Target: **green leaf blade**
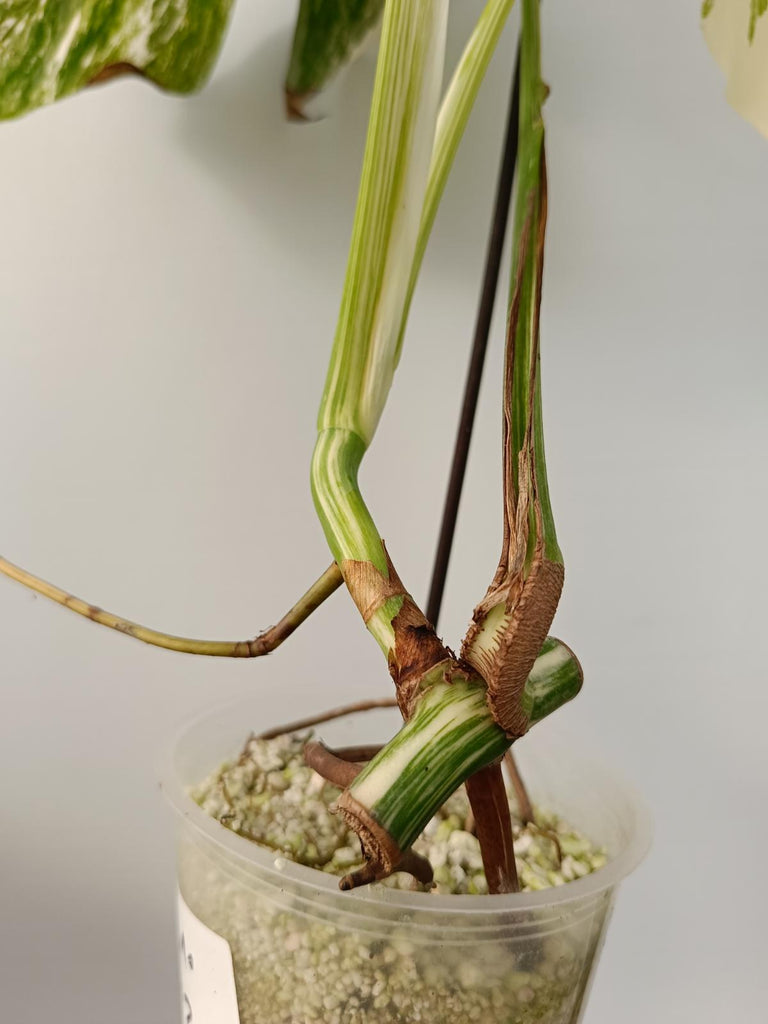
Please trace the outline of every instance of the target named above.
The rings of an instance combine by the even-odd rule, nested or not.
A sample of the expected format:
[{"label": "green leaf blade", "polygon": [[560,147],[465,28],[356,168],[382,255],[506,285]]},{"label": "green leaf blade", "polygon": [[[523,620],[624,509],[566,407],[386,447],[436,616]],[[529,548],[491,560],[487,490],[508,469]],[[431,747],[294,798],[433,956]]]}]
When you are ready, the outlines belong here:
[{"label": "green leaf blade", "polygon": [[322,90],[340,69],[352,59],[367,37],[379,24],[385,0],[301,0],[285,87],[288,109],[297,116],[303,116],[302,107],[303,100]]},{"label": "green leaf blade", "polygon": [[58,0],[54,3],[35,0],[7,3],[0,15],[0,119],[17,117],[75,92],[113,71],[134,70],[168,91],[187,93],[203,85],[218,53],[225,30],[232,0]]}]

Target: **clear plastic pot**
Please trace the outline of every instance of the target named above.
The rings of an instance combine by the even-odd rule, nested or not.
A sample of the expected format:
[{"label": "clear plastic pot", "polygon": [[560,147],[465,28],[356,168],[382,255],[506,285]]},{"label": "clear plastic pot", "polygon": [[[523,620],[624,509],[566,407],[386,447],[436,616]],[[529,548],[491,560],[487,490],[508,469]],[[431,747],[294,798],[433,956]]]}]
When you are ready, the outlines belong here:
[{"label": "clear plastic pot", "polygon": [[[609,864],[591,875],[543,892],[496,896],[438,896],[376,886],[340,893],[335,877],[291,862],[231,832],[203,812],[186,792],[241,747],[248,733],[271,726],[254,700],[222,708],[191,723],[178,737],[166,766],[163,787],[177,814],[183,1021],[198,1024],[377,1024],[387,1022],[514,1024],[575,1024],[580,1020],[619,882],[639,864],[649,845],[651,830],[648,812],[636,793],[600,766],[575,754],[555,726],[541,725],[515,747],[535,803],[557,813],[608,851]],[[324,739],[339,745],[385,739],[397,729],[396,714],[384,711],[337,720],[319,728]]]}]

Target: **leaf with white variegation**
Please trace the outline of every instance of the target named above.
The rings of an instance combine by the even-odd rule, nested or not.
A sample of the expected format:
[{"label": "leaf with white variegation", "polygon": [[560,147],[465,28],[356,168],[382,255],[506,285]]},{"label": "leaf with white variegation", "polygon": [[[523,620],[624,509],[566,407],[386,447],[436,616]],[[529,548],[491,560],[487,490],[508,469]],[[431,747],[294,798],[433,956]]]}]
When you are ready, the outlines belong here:
[{"label": "leaf with white variegation", "polygon": [[293,41],[290,61],[285,84],[286,105],[289,114],[300,119],[304,117],[304,104],[311,97],[323,89],[342,67],[354,58],[379,23],[385,0],[301,0]]},{"label": "leaf with white variegation", "polygon": [[16,117],[75,92],[88,85],[124,73],[138,73],[166,90],[185,93],[202,86],[212,67],[221,44],[232,0],[47,0],[0,0],[0,118]]},{"label": "leaf with white variegation", "polygon": [[521,81],[518,168],[514,233],[513,292],[508,325],[504,395],[504,528],[502,552],[494,579],[476,610],[462,648],[462,657],[480,673],[488,684],[488,700],[497,723],[513,738],[523,735],[532,722],[524,701],[525,686],[551,625],[563,585],[564,571],[549,499],[542,429],[539,346],[539,324],[546,215],[546,177],[541,109],[546,89],[540,77],[539,0],[523,0],[521,48]]},{"label": "leaf with white variegation", "polygon": [[702,9],[704,35],[712,56],[726,75],[727,82],[726,95],[729,102],[739,114],[754,125],[763,135],[768,136],[768,22],[762,18],[768,11],[768,0],[705,0]]}]

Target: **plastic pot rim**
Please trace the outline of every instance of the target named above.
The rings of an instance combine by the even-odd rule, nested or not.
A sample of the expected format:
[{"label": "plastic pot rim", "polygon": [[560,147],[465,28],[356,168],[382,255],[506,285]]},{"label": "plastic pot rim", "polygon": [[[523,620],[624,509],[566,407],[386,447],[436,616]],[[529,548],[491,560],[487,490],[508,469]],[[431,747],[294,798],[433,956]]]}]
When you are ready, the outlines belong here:
[{"label": "plastic pot rim", "polygon": [[[632,807],[632,826],[630,839],[603,867],[584,877],[540,891],[497,895],[437,894],[402,890],[381,886],[365,886],[343,894],[339,889],[337,875],[290,861],[279,853],[235,833],[205,812],[192,798],[179,778],[176,762],[176,753],[180,744],[205,723],[237,709],[258,707],[258,701],[252,697],[217,703],[190,717],[177,729],[160,762],[160,788],[176,814],[192,829],[243,863],[252,865],[279,887],[281,883],[309,886],[319,892],[354,903],[359,914],[367,903],[372,911],[383,905],[404,912],[445,912],[455,916],[515,912],[544,907],[550,908],[589,898],[615,887],[641,864],[651,846],[653,830],[652,816],[647,804],[636,788],[591,755],[579,758],[580,762],[608,776],[611,788]],[[567,732],[547,724],[546,728],[567,744],[569,750],[579,747]],[[579,821],[570,823],[579,829]]]}]

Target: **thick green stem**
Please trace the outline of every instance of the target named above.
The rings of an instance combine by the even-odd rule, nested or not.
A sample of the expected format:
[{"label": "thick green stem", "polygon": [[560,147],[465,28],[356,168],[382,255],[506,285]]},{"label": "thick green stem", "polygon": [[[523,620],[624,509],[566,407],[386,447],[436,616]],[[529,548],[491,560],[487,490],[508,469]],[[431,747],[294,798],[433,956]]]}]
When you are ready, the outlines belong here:
[{"label": "thick green stem", "polygon": [[327,540],[367,625],[391,663],[398,664],[396,621],[407,598],[391,567],[379,533],[358,489],[357,474],[361,459],[372,438],[389,391],[396,364],[397,343],[424,198],[435,129],[443,63],[448,0],[387,0],[360,189],[338,326],[318,421],[318,436],[311,471],[313,497]]},{"label": "thick green stem", "polygon": [[[369,868],[349,884],[357,884],[396,870],[412,841],[449,795],[471,775],[499,758],[528,725],[577,692],[581,682],[580,666],[569,650],[553,640],[543,653],[545,660],[528,688],[525,684],[547,632],[538,620],[523,640],[521,657],[507,645],[500,654],[512,658],[517,676],[502,694],[511,694],[512,714],[499,714],[485,669],[468,659],[478,671],[469,671],[443,647],[399,580],[358,488],[357,471],[377,424],[394,373],[409,295],[426,236],[419,236],[419,216],[424,204],[428,158],[425,131],[431,149],[445,10],[436,0],[388,0],[344,297],[318,425],[318,439],[312,465],[313,497],[330,546],[362,616],[387,656],[407,724],[343,792],[338,805],[360,837]],[[525,0],[521,66],[526,98],[525,122],[528,162],[517,187],[526,189],[525,219],[518,222],[518,286],[511,316],[507,372],[526,377],[526,428],[519,453],[526,488],[507,470],[505,557],[493,587],[505,591],[486,609],[504,620],[510,616],[511,585],[522,566],[520,539],[531,506],[539,540],[543,539],[533,436],[541,260],[545,211],[540,123],[532,115],[535,94],[541,103],[538,63],[538,4]],[[516,384],[508,388],[506,452],[508,468],[516,436],[510,413],[516,402]],[[520,370],[515,357],[518,328],[528,349],[528,369]],[[531,155],[538,152],[538,188],[528,189]],[[434,213],[428,204],[420,223],[427,234]],[[485,615],[474,623],[477,635],[487,633]],[[449,165],[453,150],[448,145],[438,167]],[[500,24],[497,18],[487,38],[495,42]],[[465,109],[453,96],[455,111]]]},{"label": "thick green stem", "polygon": [[[513,740],[494,722],[482,680],[461,670],[448,670],[441,681],[432,683],[415,703],[412,717],[357,777],[338,803],[353,828],[361,834],[367,855],[376,861],[395,863],[451,793],[477,771],[503,755]],[[579,692],[582,677],[579,663],[566,646],[554,638],[547,638],[542,654],[540,672],[532,672],[530,689],[526,690],[526,700],[531,722],[540,720]]]},{"label": "thick green stem", "polygon": [[514,304],[515,290],[519,288],[517,321],[515,325],[508,380],[509,394],[509,471],[514,488],[520,491],[519,466],[528,445],[532,447],[537,498],[540,504],[541,522],[537,522],[533,502],[529,508],[529,553],[538,538],[544,543],[544,557],[554,562],[563,562],[557,541],[547,482],[541,409],[540,358],[538,342],[540,297],[543,263],[541,250],[546,216],[546,185],[544,169],[544,126],[542,118],[542,106],[548,90],[541,78],[541,52],[539,0],[522,0],[520,125],[510,301]]},{"label": "thick green stem", "polygon": [[476,608],[461,654],[486,680],[495,719],[513,736],[520,736],[532,725],[526,688],[528,679],[553,621],[564,579],[563,561],[556,537],[547,481],[542,428],[539,341],[539,325],[547,203],[541,108],[547,90],[541,80],[539,0],[522,0],[520,122],[513,247],[512,288],[507,338],[504,393],[504,536],[498,568],[484,599]]},{"label": "thick green stem", "polygon": [[[394,620],[402,611],[405,593],[392,596],[390,565],[381,538],[357,486],[357,471],[383,409],[400,352],[410,300],[439,202],[472,106],[513,0],[490,0],[482,14],[454,74],[435,126],[445,24],[445,4],[430,0],[390,0],[386,7],[364,165],[341,312],[319,418],[319,434],[312,465],[312,489],[317,510],[330,546],[368,627],[391,662],[396,640]],[[364,587],[348,569],[368,561],[379,576],[367,574]]]},{"label": "thick green stem", "polygon": [[440,806],[473,773],[503,755],[511,742],[489,715],[484,689],[476,680],[466,679],[432,685],[416,704],[412,717],[360,774],[340,799],[339,806],[351,822],[371,835],[365,853],[373,859],[385,861],[408,848]]}]

